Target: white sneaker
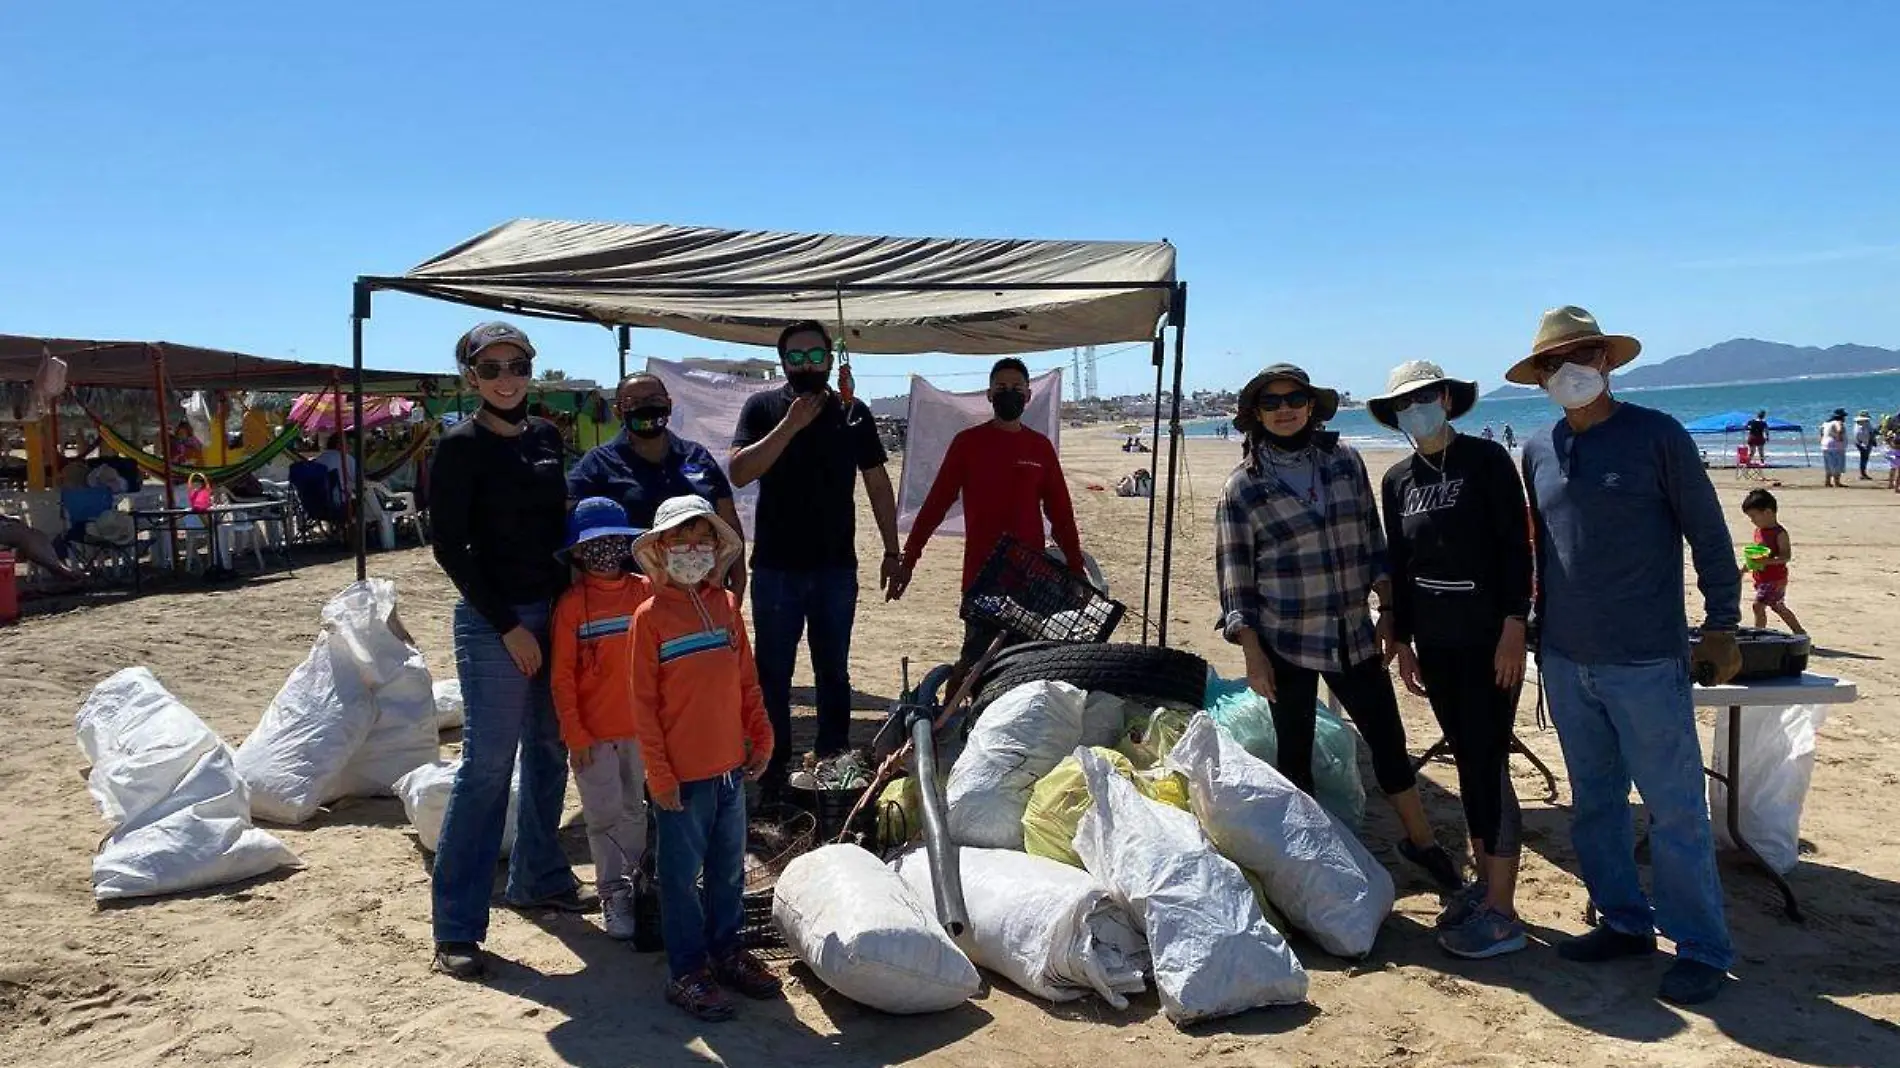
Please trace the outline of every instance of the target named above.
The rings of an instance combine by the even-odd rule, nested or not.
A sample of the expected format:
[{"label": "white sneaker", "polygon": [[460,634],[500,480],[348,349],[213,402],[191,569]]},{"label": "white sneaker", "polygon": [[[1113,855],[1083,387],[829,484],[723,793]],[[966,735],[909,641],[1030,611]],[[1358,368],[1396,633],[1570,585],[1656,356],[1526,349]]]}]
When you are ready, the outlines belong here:
[{"label": "white sneaker", "polygon": [[622,886],[602,895],[603,916],[606,933],[613,939],[625,941],[634,939],[636,935],[636,919],[632,894]]}]

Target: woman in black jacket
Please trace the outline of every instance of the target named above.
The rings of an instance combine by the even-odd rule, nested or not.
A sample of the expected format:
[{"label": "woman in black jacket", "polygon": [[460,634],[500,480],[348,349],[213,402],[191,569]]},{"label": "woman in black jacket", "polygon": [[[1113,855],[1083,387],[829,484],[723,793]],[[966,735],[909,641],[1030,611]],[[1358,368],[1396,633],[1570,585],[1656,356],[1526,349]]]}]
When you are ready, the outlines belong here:
[{"label": "woman in black jacket", "polygon": [[1392,371],[1386,392],[1366,404],[1375,421],[1406,433],[1416,450],[1386,472],[1381,496],[1401,679],[1413,693],[1427,697],[1455,756],[1477,878],[1439,917],[1440,944],[1453,955],[1478,960],[1523,949],[1527,938],[1514,906],[1521,820],[1507,765],[1517,701],[1524,671],[1526,619],[1532,595],[1532,551],[1525,491],[1507,450],[1494,442],[1460,435],[1449,422],[1469,411],[1476,401],[1477,384],[1448,378],[1437,364],[1413,360]]}]

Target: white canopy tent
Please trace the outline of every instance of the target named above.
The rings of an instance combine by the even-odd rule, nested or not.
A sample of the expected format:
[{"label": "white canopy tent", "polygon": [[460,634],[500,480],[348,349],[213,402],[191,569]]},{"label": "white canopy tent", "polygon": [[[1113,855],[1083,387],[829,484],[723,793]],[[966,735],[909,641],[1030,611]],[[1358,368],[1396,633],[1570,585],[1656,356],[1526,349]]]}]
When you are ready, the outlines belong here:
[{"label": "white canopy tent", "polygon": [[[1010,354],[1135,341],[1152,341],[1156,371],[1156,432],[1159,437],[1165,328],[1174,327],[1172,439],[1178,443],[1186,287],[1175,278],[1175,249],[1167,243],[870,237],[635,224],[523,220],[503,224],[428,260],[400,276],[363,276],[356,281],[353,323],[355,365],[362,365],[362,327],[376,290],[394,290],[498,311],[618,327],[623,371],[630,327],[656,328],[741,344],[773,345],[785,324],[807,319],[828,323],[851,354]],[[1165,645],[1178,449],[1171,449],[1166,490],[1159,611],[1153,614],[1160,642]],[[1154,552],[1154,507],[1152,502],[1143,613],[1146,634]],[[367,571],[359,545],[359,576]]]}]

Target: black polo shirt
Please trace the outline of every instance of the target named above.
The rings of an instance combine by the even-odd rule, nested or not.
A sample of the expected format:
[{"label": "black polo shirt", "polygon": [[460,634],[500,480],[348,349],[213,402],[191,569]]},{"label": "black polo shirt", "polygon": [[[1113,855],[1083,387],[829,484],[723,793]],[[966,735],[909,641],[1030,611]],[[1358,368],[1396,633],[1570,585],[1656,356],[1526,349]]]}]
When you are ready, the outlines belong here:
[{"label": "black polo shirt", "polygon": [[[887,457],[870,410],[859,400],[847,408],[834,392],[817,418],[793,438],[775,464],[761,478],[754,527],[753,567],[801,571],[855,566],[855,486],[860,472],[886,464]],[[789,385],[750,396],[743,408],[733,442],[735,449],[757,444],[779,425],[796,397]]]},{"label": "black polo shirt", "polygon": [[614,500],[626,509],[631,526],[644,530],[651,527],[659,504],[672,497],[697,496],[713,503],[733,497],[728,479],[706,447],[667,431],[668,450],[659,463],[650,463],[637,454],[626,430],[612,441],[590,450],[568,474],[568,493],[575,500],[598,496]]}]

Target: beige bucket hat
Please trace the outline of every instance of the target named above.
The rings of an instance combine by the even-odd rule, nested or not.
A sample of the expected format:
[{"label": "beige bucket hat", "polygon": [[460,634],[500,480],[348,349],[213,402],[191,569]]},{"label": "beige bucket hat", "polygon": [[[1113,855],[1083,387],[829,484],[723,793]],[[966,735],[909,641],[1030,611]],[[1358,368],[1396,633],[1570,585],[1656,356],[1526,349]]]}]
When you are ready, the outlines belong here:
[{"label": "beige bucket hat", "polygon": [[1468,413],[1476,403],[1478,391],[1477,382],[1449,378],[1438,364],[1427,360],[1414,360],[1398,365],[1389,375],[1385,392],[1368,400],[1366,406],[1369,413],[1378,423],[1397,430],[1396,414],[1392,402],[1412,392],[1435,386],[1442,387],[1452,399],[1448,418],[1454,420]]},{"label": "beige bucket hat", "polygon": [[1641,350],[1641,342],[1632,336],[1604,334],[1593,314],[1580,307],[1564,306],[1544,312],[1530,354],[1512,366],[1505,376],[1507,381],[1518,385],[1539,386],[1539,378],[1536,363],[1540,357],[1569,350],[1587,344],[1601,344],[1608,350],[1607,371],[1616,369],[1634,360]]}]

